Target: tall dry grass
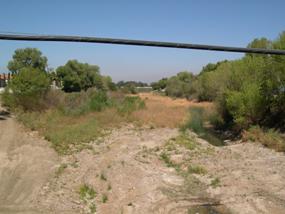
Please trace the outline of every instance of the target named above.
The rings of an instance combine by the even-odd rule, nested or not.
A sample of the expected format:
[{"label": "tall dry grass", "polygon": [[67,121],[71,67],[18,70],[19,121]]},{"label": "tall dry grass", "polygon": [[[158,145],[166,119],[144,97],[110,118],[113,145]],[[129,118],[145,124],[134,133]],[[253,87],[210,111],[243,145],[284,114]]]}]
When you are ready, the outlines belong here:
[{"label": "tall dry grass", "polygon": [[133,118],[143,124],[147,124],[156,127],[163,127],[176,128],[181,126],[186,120],[189,112],[189,108],[194,106],[209,109],[213,108],[213,104],[209,102],[202,102],[198,103],[184,99],[173,99],[169,97],[157,95],[152,93],[140,93],[138,96],[145,101],[146,108],[133,112]]}]

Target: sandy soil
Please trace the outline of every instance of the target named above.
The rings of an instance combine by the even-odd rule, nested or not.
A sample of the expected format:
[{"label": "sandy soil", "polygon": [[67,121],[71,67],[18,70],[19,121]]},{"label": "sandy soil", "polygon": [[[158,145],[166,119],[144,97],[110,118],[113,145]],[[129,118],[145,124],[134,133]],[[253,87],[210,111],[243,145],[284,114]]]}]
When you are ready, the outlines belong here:
[{"label": "sandy soil", "polygon": [[[196,140],[206,152],[196,151],[186,151],[181,149],[177,152],[170,154],[171,160],[177,164],[181,164],[182,168],[190,165],[195,166],[200,166],[206,169],[207,173],[200,175],[195,175],[201,182],[207,186],[206,192],[210,195],[208,196],[217,200],[232,213],[267,213],[282,214],[285,210],[285,157],[284,153],[279,153],[264,147],[259,144],[250,142],[235,144],[235,145],[220,147],[214,147],[207,142],[201,139]],[[219,180],[215,185],[211,182]]]},{"label": "sandy soil", "polygon": [[[109,135],[90,143],[90,148],[75,154],[60,157],[49,147],[49,143],[40,138],[35,132],[29,132],[18,125],[12,117],[2,112],[0,118],[0,213],[90,213],[90,205],[96,205],[97,213],[188,213],[194,205],[224,205],[223,213],[269,213],[278,214],[284,213],[285,207],[285,157],[283,153],[277,153],[254,143],[245,143],[223,147],[214,147],[202,140],[196,139],[198,148],[190,151],[179,146],[173,150],[168,151],[165,145],[167,141],[179,134],[178,129],[168,128],[156,128],[148,127],[140,128],[130,125],[117,129],[113,129]],[[208,171],[203,175],[192,175],[200,181],[190,183],[172,167],[167,167],[165,163],[160,157],[161,151],[167,151],[172,161],[181,165],[181,168],[194,164],[202,166]],[[93,188],[97,193],[97,197],[85,201],[80,198],[79,189],[85,184]],[[219,178],[217,185],[213,186],[212,180]]]}]

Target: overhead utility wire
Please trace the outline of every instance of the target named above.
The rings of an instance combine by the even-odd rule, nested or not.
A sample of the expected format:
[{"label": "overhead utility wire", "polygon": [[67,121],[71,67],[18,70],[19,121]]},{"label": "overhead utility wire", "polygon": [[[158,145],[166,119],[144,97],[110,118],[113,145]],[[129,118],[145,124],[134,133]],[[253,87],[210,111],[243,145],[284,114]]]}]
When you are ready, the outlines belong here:
[{"label": "overhead utility wire", "polygon": [[90,37],[74,36],[52,35],[31,35],[9,34],[0,34],[0,40],[7,40],[30,41],[43,41],[66,42],[74,42],[97,43],[108,44],[131,45],[140,46],[161,47],[170,48],[191,49],[202,50],[217,51],[234,52],[249,53],[264,54],[281,55],[285,55],[285,50],[271,49],[250,48],[234,47],[221,46],[196,44],[182,43],[169,42],[151,41],[140,40],[122,39],[106,38],[98,37]]}]

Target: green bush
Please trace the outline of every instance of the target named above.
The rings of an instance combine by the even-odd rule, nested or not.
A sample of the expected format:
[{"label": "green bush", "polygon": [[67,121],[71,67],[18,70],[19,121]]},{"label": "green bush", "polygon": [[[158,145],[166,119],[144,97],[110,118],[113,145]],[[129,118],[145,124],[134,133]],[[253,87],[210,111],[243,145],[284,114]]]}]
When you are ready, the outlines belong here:
[{"label": "green bush", "polygon": [[90,110],[95,111],[101,111],[105,108],[112,105],[110,100],[107,95],[106,92],[102,91],[98,91],[98,92],[92,94],[90,98],[89,104]]},{"label": "green bush", "polygon": [[45,96],[49,89],[50,84],[50,80],[45,72],[30,68],[24,68],[16,75],[13,78],[9,83],[7,89],[6,89],[3,97],[4,105],[5,105],[11,108],[21,108],[24,110],[40,110],[44,107],[43,100]]},{"label": "green bush", "polygon": [[64,98],[62,102],[60,104],[58,108],[65,114],[68,115],[81,115],[91,111],[101,111],[105,109],[107,107],[109,107],[113,105],[113,101],[108,97],[106,92],[101,90],[97,90],[91,89],[86,92],[85,91],[68,93],[64,94]]},{"label": "green bush", "polygon": [[264,102],[262,94],[260,92],[260,88],[258,84],[251,83],[251,84],[244,85],[241,91],[233,91],[229,92],[226,96],[226,107],[229,111],[233,117],[235,123],[241,128],[246,128],[253,124],[258,124],[259,121],[263,114],[264,105],[263,104]]},{"label": "green bush", "polygon": [[90,186],[86,184],[85,184],[81,186],[79,190],[79,194],[81,199],[85,201],[87,200],[91,200],[95,198],[97,196],[97,192]]}]

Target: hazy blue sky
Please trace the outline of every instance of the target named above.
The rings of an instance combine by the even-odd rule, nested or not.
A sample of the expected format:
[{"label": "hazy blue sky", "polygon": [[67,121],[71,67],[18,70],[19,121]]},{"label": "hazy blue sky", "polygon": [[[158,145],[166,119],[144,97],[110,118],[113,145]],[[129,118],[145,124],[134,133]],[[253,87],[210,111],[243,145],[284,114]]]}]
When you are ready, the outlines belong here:
[{"label": "hazy blue sky", "polygon": [[[244,47],[254,38],[263,36],[274,40],[281,31],[285,31],[285,0],[175,0],[81,0],[8,0],[3,0],[0,4],[0,32],[5,31],[50,34],[74,35],[139,39],[223,45]],[[35,47],[40,49],[48,58],[49,66],[55,68],[60,65],[65,64],[68,59],[77,59],[81,61],[99,65],[102,73],[112,76],[115,81],[122,80],[136,80],[149,81],[172,75],[183,70],[188,70],[194,72],[199,72],[203,65],[225,59],[232,59],[239,58],[243,54],[188,50],[110,45],[97,44],[26,42],[0,41],[0,71],[7,71],[6,66],[16,48]]]}]

